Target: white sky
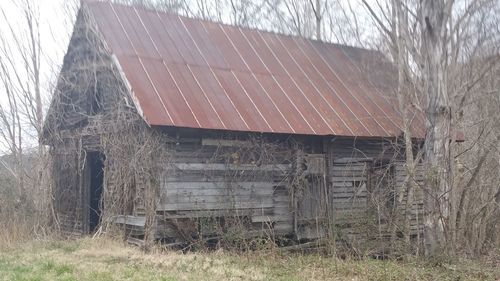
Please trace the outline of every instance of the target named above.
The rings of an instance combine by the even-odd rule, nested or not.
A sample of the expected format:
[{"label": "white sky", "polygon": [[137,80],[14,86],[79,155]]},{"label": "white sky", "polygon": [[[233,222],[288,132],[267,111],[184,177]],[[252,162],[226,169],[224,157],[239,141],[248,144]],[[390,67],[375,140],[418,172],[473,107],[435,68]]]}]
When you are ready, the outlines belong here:
[{"label": "white sky", "polygon": [[[32,0],[35,5],[34,9],[38,12],[40,21],[40,41],[42,53],[41,63],[42,83],[42,89],[47,97],[48,92],[52,91],[52,86],[50,83],[54,82],[54,77],[58,72],[63,60],[72,30],[72,25],[75,15],[71,8],[78,1],[74,0]],[[4,11],[8,21],[13,28],[17,35],[23,37],[27,36],[26,25],[21,8],[21,6],[24,0],[0,0],[0,11]],[[4,16],[0,14],[0,32],[8,36],[9,32],[8,25],[5,21]],[[15,56],[15,49],[13,51]]]}]

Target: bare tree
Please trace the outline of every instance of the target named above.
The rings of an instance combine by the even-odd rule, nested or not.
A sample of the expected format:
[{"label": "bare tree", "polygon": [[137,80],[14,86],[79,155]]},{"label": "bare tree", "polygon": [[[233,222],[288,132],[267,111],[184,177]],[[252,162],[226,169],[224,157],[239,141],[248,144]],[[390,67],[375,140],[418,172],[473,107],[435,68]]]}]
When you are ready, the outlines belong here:
[{"label": "bare tree", "polygon": [[[25,29],[25,37],[9,22],[5,10],[0,10],[1,15],[7,23],[6,27],[7,31],[0,39],[0,52],[1,84],[5,91],[8,103],[0,108],[2,119],[2,135],[11,153],[17,160],[16,178],[18,177],[19,186],[22,190],[24,179],[22,169],[23,146],[26,135],[33,131],[35,132],[35,138],[41,135],[43,123],[43,108],[40,81],[40,62],[41,54],[39,24],[37,7],[28,1],[24,1],[17,6],[23,14],[22,23]],[[43,154],[43,147],[39,146],[39,152]]]},{"label": "bare tree", "polygon": [[[42,134],[43,129],[44,111],[41,82],[41,61],[42,55],[39,14],[38,7],[32,1],[27,0],[19,2],[12,2],[12,7],[16,8],[21,16],[16,25],[8,16],[7,11],[0,7],[0,16],[6,24],[2,26],[3,31],[0,35],[0,91],[2,98],[0,102],[0,129],[1,143],[7,148],[10,161],[3,161],[3,165],[15,180],[15,188],[11,190],[16,194],[14,202],[6,202],[14,205],[14,209],[19,210],[1,219],[22,224],[22,220],[26,221],[27,226],[35,229],[47,222],[46,215],[37,218],[37,211],[47,210],[49,201],[47,187],[42,185],[42,177],[47,166],[45,160],[45,148],[37,143]],[[38,147],[35,152],[29,148],[34,146]]]},{"label": "bare tree", "polygon": [[[484,79],[492,68],[482,69],[475,69],[475,75],[463,76],[464,71],[475,61],[479,59],[491,66],[495,62],[487,58],[492,50],[486,46],[498,46],[498,37],[487,23],[494,20],[490,11],[497,5],[495,1],[482,0],[464,2],[446,1],[409,1],[398,0],[386,2],[387,6],[378,2],[374,5],[362,0],[364,5],[370,13],[386,40],[392,53],[392,57],[398,68],[398,93],[400,105],[413,105],[425,114],[426,132],[423,152],[426,166],[426,186],[422,187],[425,195],[425,238],[426,254],[436,254],[440,248],[452,254],[456,247],[456,215],[463,206],[457,205],[456,193],[460,188],[456,186],[454,173],[457,118],[457,113],[463,110],[464,104],[458,101],[465,99],[478,89],[472,89],[470,85],[475,85]],[[406,148],[410,145],[408,125],[408,114],[412,112],[411,108],[400,107],[405,124]],[[411,151],[407,150],[407,166],[412,167]],[[412,100],[408,100],[408,88],[418,96]]]},{"label": "bare tree", "polygon": [[149,0],[113,0],[114,2],[129,5],[141,6],[142,7],[177,13],[185,12],[189,11],[189,6],[186,0],[153,0],[155,1]]}]

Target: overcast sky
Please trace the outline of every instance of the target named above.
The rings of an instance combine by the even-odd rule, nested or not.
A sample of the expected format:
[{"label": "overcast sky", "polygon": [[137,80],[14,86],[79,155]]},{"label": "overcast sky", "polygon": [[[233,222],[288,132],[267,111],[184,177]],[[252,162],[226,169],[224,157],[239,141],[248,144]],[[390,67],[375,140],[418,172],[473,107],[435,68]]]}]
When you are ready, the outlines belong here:
[{"label": "overcast sky", "polygon": [[[41,64],[42,72],[42,82],[43,92],[51,91],[51,86],[48,81],[54,81],[53,77],[60,67],[67,47],[72,29],[72,24],[74,20],[74,11],[71,11],[70,4],[76,2],[73,0],[37,0],[32,2],[36,5],[34,8],[38,12],[40,20],[40,39],[42,54],[42,60]],[[21,7],[23,0],[0,0],[0,11],[4,11],[8,22],[12,25],[16,33],[21,37],[26,36],[25,24]],[[9,34],[8,29],[9,25],[5,23],[4,15],[0,15],[0,30],[4,35]]]}]

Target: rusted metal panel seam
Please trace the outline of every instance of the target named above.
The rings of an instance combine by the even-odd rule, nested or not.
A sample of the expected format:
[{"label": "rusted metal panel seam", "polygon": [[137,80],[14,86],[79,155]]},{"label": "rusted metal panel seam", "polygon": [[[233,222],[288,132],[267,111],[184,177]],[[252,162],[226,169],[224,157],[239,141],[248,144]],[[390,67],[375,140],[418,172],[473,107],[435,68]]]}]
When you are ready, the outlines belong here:
[{"label": "rusted metal panel seam", "polygon": [[136,49],[133,43],[123,25],[121,20],[115,10],[112,3],[108,2],[111,8],[121,27],[125,34],[133,49],[136,56],[140,63],[142,68],[155,92],[155,93],[163,107],[168,117],[171,124],[175,124],[163,101],[156,88],[149,74],[146,69],[142,60],[138,54]]},{"label": "rusted metal panel seam", "polygon": [[[220,115],[215,108],[212,102],[208,97],[208,96],[199,82],[194,73],[188,64],[186,64],[186,66],[197,85],[203,94],[213,112],[215,113],[218,119],[221,123],[224,129],[227,129],[227,127],[222,119]],[[165,24],[158,11],[156,11],[156,14],[158,18],[162,24],[163,28],[167,28]],[[166,35],[167,36],[173,41],[173,40],[167,32]]]},{"label": "rusted metal panel seam", "polygon": [[198,45],[192,36],[182,20],[180,16],[178,16],[178,18],[182,24],[187,33],[189,37],[193,42],[196,47],[196,48],[202,57],[205,62],[211,73],[214,77],[222,90],[229,100],[231,104],[237,113],[239,117],[243,122],[247,129],[251,129],[250,128],[246,121],[241,114],[231,98],[224,87],[223,86],[213,70],[210,66],[204,55],[201,51]]},{"label": "rusted metal panel seam", "polygon": [[[263,61],[260,57],[257,52],[255,52],[267,70],[274,81],[285,95],[290,102],[300,115],[302,119],[303,119],[314,134],[316,134],[316,132],[314,129],[297,106],[282,87],[275,77],[271,72],[268,67]],[[255,50],[252,44],[241,30],[241,28],[238,28],[241,34],[245,37],[247,41],[252,47]],[[223,31],[222,27],[221,28]]]},{"label": "rusted metal panel seam", "polygon": [[[201,127],[200,123],[196,115],[192,109],[184,94],[182,90],[178,85],[177,82],[173,76],[164,59],[160,59],[162,60],[162,63],[169,75],[172,79],[176,87],[179,91],[179,92],[194,118],[198,126]],[[150,34],[148,29],[141,18],[135,7],[133,7],[133,9],[138,18],[145,30],[155,49],[158,54],[158,57],[162,58],[161,57],[161,55],[157,46]]]}]

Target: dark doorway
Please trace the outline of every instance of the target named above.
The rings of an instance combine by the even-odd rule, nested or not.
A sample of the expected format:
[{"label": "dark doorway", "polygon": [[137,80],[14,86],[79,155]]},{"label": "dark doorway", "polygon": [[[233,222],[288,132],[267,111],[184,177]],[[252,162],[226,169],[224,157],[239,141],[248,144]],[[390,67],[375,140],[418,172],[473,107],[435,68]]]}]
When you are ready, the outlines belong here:
[{"label": "dark doorway", "polygon": [[99,152],[88,152],[87,157],[90,173],[89,208],[89,232],[91,233],[96,231],[96,229],[100,222],[102,205],[101,207],[101,199],[103,187],[104,173],[104,155]]}]

